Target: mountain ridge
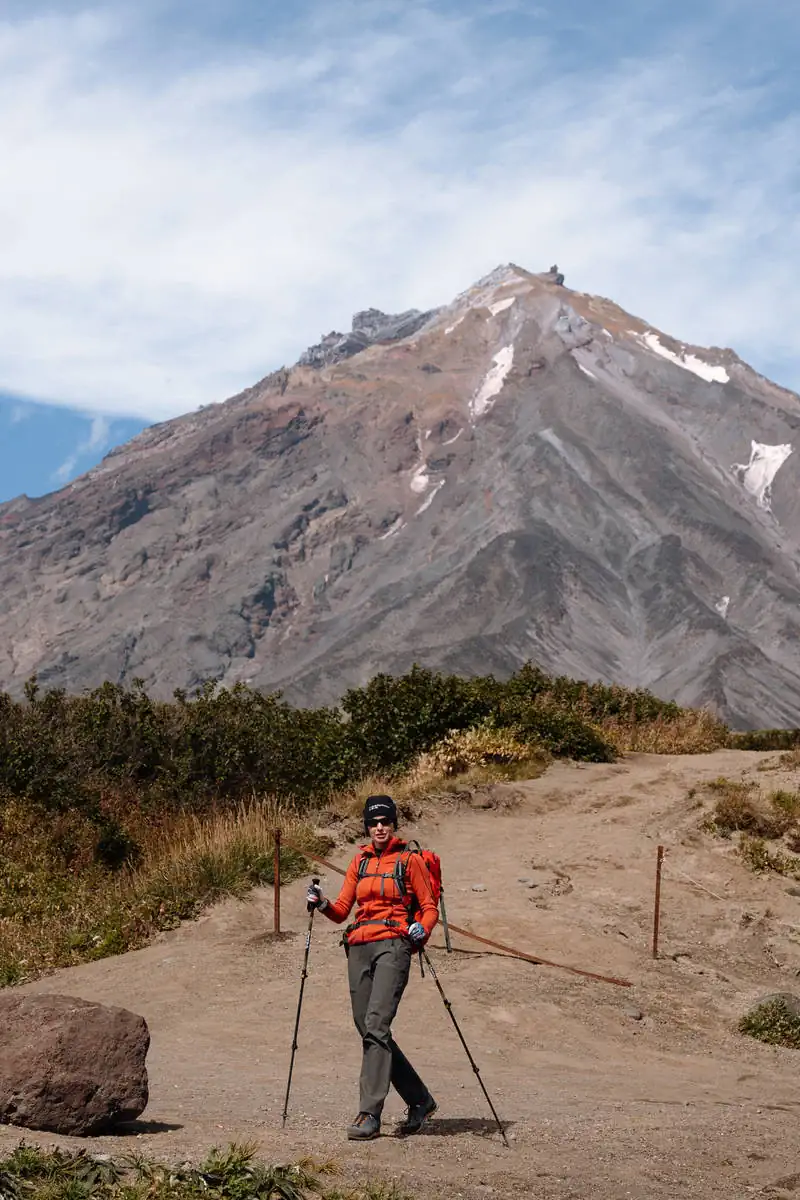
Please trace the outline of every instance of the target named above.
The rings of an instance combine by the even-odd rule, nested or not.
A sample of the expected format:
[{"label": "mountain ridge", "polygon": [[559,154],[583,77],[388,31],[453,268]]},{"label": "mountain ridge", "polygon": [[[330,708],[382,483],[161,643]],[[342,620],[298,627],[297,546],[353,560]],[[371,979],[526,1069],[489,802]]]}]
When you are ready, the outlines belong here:
[{"label": "mountain ridge", "polygon": [[796,640],[800,594],[800,492],[793,440],[800,425],[800,398],[750,369],[731,349],[682,344],[606,299],[567,289],[557,268],[538,274],[505,263],[443,306],[391,315],[370,308],[355,315],[351,334],[330,333],[301,357],[228,400],[148,428],[67,487],[38,500],[16,499],[0,506],[0,632],[0,685],[16,692],[35,670],[43,682],[73,687],[140,676],[157,695],[212,679],[281,688],[294,703],[326,703],[379,670],[403,671],[414,661],[461,673],[508,672],[531,658],[550,671],[644,687],[684,703],[709,704],[737,726],[800,723],[800,656]]}]

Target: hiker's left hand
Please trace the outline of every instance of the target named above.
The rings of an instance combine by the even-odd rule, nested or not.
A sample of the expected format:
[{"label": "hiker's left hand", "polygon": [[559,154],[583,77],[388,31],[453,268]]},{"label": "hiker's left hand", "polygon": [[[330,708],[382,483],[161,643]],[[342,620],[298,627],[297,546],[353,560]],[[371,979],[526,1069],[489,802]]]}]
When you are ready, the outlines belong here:
[{"label": "hiker's left hand", "polygon": [[414,922],[409,927],[407,931],[407,935],[414,946],[421,946],[424,942],[426,938],[426,933],[422,924],[418,922]]}]

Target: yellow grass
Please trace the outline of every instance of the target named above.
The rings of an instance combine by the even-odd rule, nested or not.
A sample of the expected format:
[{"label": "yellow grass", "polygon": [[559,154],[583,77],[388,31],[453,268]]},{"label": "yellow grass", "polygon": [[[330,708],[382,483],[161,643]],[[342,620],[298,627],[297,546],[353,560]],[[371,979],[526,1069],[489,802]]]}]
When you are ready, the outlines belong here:
[{"label": "yellow grass", "polygon": [[533,761],[547,761],[548,757],[540,745],[521,740],[512,729],[504,728],[495,728],[485,723],[473,728],[451,732],[428,752],[420,756],[409,775],[409,781],[413,785],[424,779],[443,777],[447,778],[462,775],[474,767],[496,768],[501,772],[505,769]]},{"label": "yellow grass", "polygon": [[[22,865],[10,888],[6,879],[0,918],[0,985],[22,981],[57,967],[121,952],[145,944],[156,931],[174,927],[225,896],[242,897],[252,887],[270,883],[273,877],[274,831],[279,824],[285,838],[297,846],[324,854],[331,842],[318,836],[306,820],[268,799],[257,800],[208,817],[183,816],[141,838],[141,865],[113,873],[96,866],[76,873],[55,867],[52,850],[32,836],[30,859]],[[281,855],[281,874],[284,881],[296,876],[308,867],[301,855],[287,849]]]},{"label": "yellow grass", "polygon": [[635,752],[658,754],[697,754],[711,752],[726,745],[728,734],[726,726],[705,709],[683,711],[675,718],[659,717],[649,722],[631,723],[622,721],[617,718],[609,718],[597,723],[596,728],[619,754]]},{"label": "yellow grass", "polygon": [[499,781],[537,778],[546,768],[551,759],[541,747],[521,741],[509,730],[495,730],[482,726],[472,729],[452,732],[428,752],[420,755],[410,770],[401,776],[393,778],[382,775],[368,775],[349,788],[333,795],[327,805],[328,810],[346,819],[360,819],[367,796],[378,794],[389,794],[397,805],[401,819],[410,819],[414,817],[413,805],[427,796],[461,791]]},{"label": "yellow grass", "polygon": [[[797,851],[800,828],[800,793],[786,790],[764,791],[757,782],[732,780],[721,777],[705,785],[704,790],[714,797],[714,807],[702,824],[706,830],[728,838],[737,831],[741,835],[739,849],[742,857],[754,871],[770,870],[791,873],[796,869],[798,859],[786,855],[785,848]],[[767,841],[780,843],[774,850],[767,847]]]}]

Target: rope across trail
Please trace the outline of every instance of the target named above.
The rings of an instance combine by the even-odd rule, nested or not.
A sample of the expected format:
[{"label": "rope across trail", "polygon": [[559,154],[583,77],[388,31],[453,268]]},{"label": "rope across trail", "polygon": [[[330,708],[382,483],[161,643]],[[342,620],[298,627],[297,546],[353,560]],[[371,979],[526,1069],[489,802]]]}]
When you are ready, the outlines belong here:
[{"label": "rope across trail", "polygon": [[[536,965],[544,965],[599,982],[603,982],[622,987],[632,987],[631,981],[616,977],[600,974],[565,964],[554,962],[541,957],[532,955],[496,941],[486,938],[448,922],[450,930],[501,952],[505,955],[530,962]],[[281,844],[293,850],[305,858],[323,865],[341,876],[346,876],[346,871],[336,864],[282,838]]]}]

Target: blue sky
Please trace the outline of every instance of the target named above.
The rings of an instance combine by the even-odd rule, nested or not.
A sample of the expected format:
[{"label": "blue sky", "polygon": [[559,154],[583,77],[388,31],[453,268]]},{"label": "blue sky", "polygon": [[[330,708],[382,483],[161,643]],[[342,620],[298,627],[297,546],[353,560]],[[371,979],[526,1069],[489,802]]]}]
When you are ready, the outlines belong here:
[{"label": "blue sky", "polygon": [[59,488],[146,424],[228,396],[295,356],[323,332],[348,325],[351,312],[372,305],[392,310],[443,303],[498,263],[512,261],[537,271],[557,260],[571,286],[611,297],[655,326],[695,344],[731,346],[761,372],[800,389],[800,292],[795,265],[800,255],[800,85],[794,59],[800,36],[800,7],[795,0],[605,0],[529,0],[190,0],[84,1],[1,0],[0,25],[0,500]]}]

